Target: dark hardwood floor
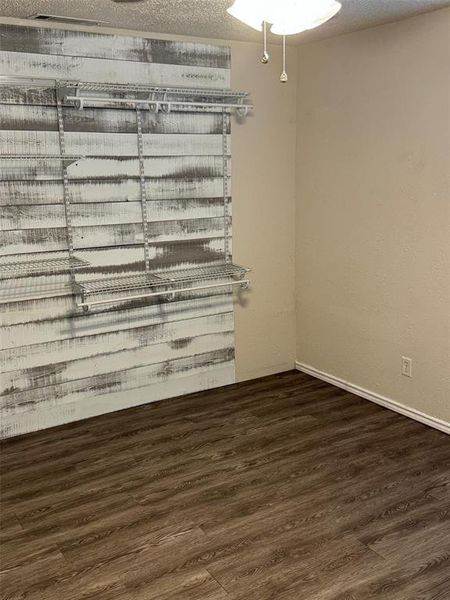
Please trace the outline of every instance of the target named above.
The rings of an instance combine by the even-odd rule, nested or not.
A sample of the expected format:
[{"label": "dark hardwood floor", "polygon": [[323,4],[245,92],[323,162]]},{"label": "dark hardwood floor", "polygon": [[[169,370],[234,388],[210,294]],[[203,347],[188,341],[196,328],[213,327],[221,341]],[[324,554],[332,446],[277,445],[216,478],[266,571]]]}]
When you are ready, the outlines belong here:
[{"label": "dark hardwood floor", "polygon": [[128,410],[10,440],[2,445],[2,511],[1,600],[38,600],[450,600],[450,559],[449,490],[450,440],[443,434],[296,371],[283,374]]}]

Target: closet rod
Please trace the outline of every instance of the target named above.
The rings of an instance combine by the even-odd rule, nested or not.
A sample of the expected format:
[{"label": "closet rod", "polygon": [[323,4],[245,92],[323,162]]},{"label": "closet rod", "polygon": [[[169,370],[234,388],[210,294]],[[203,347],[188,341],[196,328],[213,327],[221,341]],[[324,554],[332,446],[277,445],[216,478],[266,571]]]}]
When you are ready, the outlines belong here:
[{"label": "closet rod", "polygon": [[73,95],[64,96],[66,101],[76,103],[81,110],[84,104],[88,105],[103,104],[121,104],[136,105],[145,108],[154,106],[159,107],[184,106],[182,107],[191,106],[201,108],[235,109],[241,111],[246,111],[253,108],[253,105],[240,103],[222,103],[214,102],[210,103],[204,102],[181,101],[146,99],[117,98],[105,97],[100,97]]},{"label": "closet rod", "polygon": [[189,292],[208,289],[238,285],[245,289],[249,286],[250,281],[246,279],[239,280],[193,287],[178,288],[129,296],[117,298],[111,298],[77,303],[77,308],[83,308],[83,310],[89,310],[90,306],[128,301],[145,298],[159,296],[172,296],[178,293],[185,292]]}]

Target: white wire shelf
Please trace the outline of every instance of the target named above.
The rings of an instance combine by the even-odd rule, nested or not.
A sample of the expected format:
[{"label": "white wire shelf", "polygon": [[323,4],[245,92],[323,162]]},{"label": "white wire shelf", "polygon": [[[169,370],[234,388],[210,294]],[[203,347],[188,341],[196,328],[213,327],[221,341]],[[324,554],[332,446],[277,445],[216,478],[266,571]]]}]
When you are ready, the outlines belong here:
[{"label": "white wire shelf", "polygon": [[37,261],[31,261],[0,263],[0,280],[19,278],[34,275],[54,274],[68,272],[79,269],[85,268],[91,266],[87,261],[74,257],[69,258],[62,258],[44,259]]},{"label": "white wire shelf", "polygon": [[207,281],[219,278],[231,278],[237,280],[242,279],[249,270],[250,269],[231,263],[227,263],[223,264],[179,270],[167,272],[162,276],[165,282],[175,283],[189,283],[199,281]]},{"label": "white wire shelf", "polygon": [[105,84],[82,82],[69,82],[60,83],[60,94],[65,103],[72,104],[81,109],[87,106],[118,105],[148,109],[153,112],[159,112],[184,111],[192,109],[209,111],[219,109],[234,110],[240,115],[245,116],[253,107],[248,93],[222,89],[222,90],[196,88],[164,87],[137,85],[111,84]]},{"label": "white wire shelf", "polygon": [[82,295],[87,296],[97,294],[114,293],[126,291],[138,290],[155,287],[157,285],[161,285],[161,280],[157,277],[150,274],[141,273],[133,276],[111,278],[107,278],[99,280],[81,282],[77,282],[77,287]]},{"label": "white wire shelf", "polygon": [[85,158],[84,156],[79,156],[56,154],[52,155],[38,154],[0,154],[0,160],[55,160],[72,163]]},{"label": "white wire shelf", "polygon": [[[164,296],[173,298],[177,293],[238,285],[244,288],[248,287],[249,282],[245,277],[249,269],[232,263],[227,263],[211,266],[148,274],[142,273],[131,276],[105,279],[93,281],[77,282],[77,293],[82,297],[77,306],[87,311],[91,306],[101,304],[116,303],[155,296]],[[143,293],[124,296],[119,298],[115,297],[96,299],[90,299],[90,297],[104,294],[113,294],[128,291],[142,291]]]}]

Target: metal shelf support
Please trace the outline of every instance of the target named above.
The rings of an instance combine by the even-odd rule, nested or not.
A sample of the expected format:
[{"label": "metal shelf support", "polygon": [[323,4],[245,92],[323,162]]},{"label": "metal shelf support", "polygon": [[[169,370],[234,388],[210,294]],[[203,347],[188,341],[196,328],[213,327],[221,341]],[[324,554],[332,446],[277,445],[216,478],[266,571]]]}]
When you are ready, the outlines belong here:
[{"label": "metal shelf support", "polygon": [[229,141],[228,133],[230,126],[230,114],[223,108],[222,115],[222,148],[223,170],[223,216],[224,238],[224,259],[226,263],[230,260],[229,243],[229,238],[230,218],[228,208],[228,203],[231,192],[229,188],[229,171],[228,167],[229,163],[228,157],[230,156]]},{"label": "metal shelf support", "polygon": [[[63,161],[63,196],[66,227],[66,233],[69,257],[70,265],[73,261],[74,255],[73,234],[72,215],[70,192],[69,190],[68,165],[64,160],[66,153],[65,139],[64,120],[61,91],[59,82],[56,82],[55,89],[56,105],[60,151]],[[74,271],[71,267],[69,273],[72,286],[74,289],[75,283],[75,275]]]},{"label": "metal shelf support", "polygon": [[145,175],[144,158],[144,152],[142,128],[142,120],[140,110],[136,105],[137,144],[138,146],[139,167],[140,189],[140,193],[142,217],[142,221],[144,244],[144,251],[145,269],[148,274],[150,270],[149,239],[149,230],[147,206],[147,187]]}]

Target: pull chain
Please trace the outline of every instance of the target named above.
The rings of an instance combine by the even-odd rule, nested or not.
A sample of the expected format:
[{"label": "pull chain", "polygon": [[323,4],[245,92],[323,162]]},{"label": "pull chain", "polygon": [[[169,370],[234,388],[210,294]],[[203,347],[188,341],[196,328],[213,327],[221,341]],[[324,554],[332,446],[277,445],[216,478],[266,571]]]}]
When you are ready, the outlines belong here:
[{"label": "pull chain", "polygon": [[269,55],[267,49],[267,25],[266,21],[263,21],[263,55],[261,59],[262,64],[267,64],[269,61]]},{"label": "pull chain", "polygon": [[283,44],[282,42],[283,56],[283,63],[282,72],[280,78],[280,82],[285,84],[288,80],[288,76],[286,72],[286,37],[284,34],[282,37]]}]

